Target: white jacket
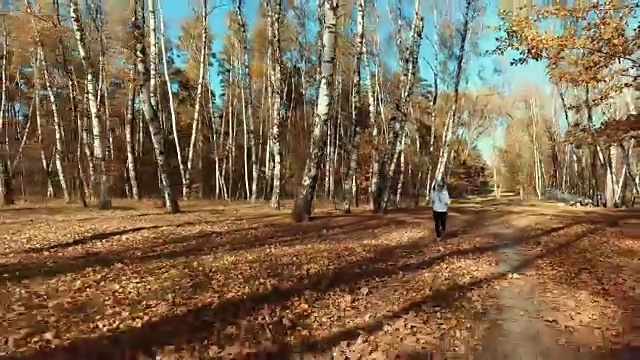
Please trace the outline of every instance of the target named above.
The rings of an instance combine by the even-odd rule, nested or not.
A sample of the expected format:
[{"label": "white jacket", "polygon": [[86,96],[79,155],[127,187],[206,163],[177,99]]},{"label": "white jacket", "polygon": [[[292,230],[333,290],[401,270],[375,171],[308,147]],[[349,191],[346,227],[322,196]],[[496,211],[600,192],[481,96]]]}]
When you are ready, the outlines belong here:
[{"label": "white jacket", "polygon": [[431,204],[432,204],[433,211],[440,212],[447,212],[450,202],[448,191],[445,188],[441,191],[433,190],[430,195]]}]

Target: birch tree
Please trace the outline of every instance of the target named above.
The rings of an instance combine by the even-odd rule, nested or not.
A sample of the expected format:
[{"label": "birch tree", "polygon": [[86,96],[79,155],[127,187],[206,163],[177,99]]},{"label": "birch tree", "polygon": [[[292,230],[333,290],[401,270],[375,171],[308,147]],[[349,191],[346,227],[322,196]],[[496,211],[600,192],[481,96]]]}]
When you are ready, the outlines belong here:
[{"label": "birch tree", "polygon": [[131,193],[133,199],[138,200],[140,199],[138,182],[137,179],[136,164],[134,150],[134,134],[133,132],[135,115],[134,117],[135,105],[135,84],[134,71],[135,67],[132,67],[129,80],[129,88],[127,96],[127,102],[124,117],[125,125],[124,130],[125,134],[127,169]]},{"label": "birch tree", "polygon": [[102,133],[102,126],[96,93],[96,79],[92,65],[91,58],[85,40],[85,34],[79,9],[77,0],[69,0],[71,19],[80,57],[82,61],[86,75],[87,89],[90,114],[93,133],[93,156],[96,163],[97,174],[100,198],[99,205],[99,209],[109,209],[111,206],[111,201],[109,193],[109,187],[107,174],[106,161],[104,154],[103,138]]},{"label": "birch tree", "polygon": [[323,15],[322,58],[322,65],[319,92],[311,137],[309,153],[306,163],[301,186],[291,215],[296,222],[309,221],[312,211],[313,201],[316,193],[319,174],[325,148],[326,127],[331,109],[332,88],[333,84],[336,46],[336,35],[338,0],[324,0],[322,11]]},{"label": "birch tree", "polygon": [[387,133],[386,149],[382,160],[381,171],[382,179],[378,180],[381,184],[372,196],[375,200],[373,210],[382,213],[386,212],[391,192],[391,181],[394,175],[396,166],[404,146],[402,139],[406,128],[410,99],[412,95],[418,64],[418,59],[424,26],[424,19],[421,13],[421,0],[414,0],[414,15],[409,37],[405,40],[401,24],[396,24],[396,38],[398,50],[400,56],[401,76],[401,94],[395,105],[395,114],[389,119]]},{"label": "birch tree", "polygon": [[477,0],[464,0],[463,21],[459,34],[460,42],[455,66],[454,85],[454,97],[451,111],[446,118],[445,128],[438,157],[434,180],[443,179],[445,169],[447,165],[448,159],[450,152],[451,141],[454,130],[454,125],[457,119],[460,105],[459,100],[460,86],[464,69],[468,41],[472,24],[475,20],[478,14],[478,8],[479,4]]},{"label": "birch tree", "polygon": [[6,143],[8,129],[5,110],[7,106],[7,98],[6,94],[7,90],[7,82],[8,52],[8,34],[3,19],[2,24],[3,31],[2,35],[3,39],[2,54],[2,69],[0,69],[2,73],[2,93],[0,101],[0,130],[4,129],[5,137],[5,141],[4,148],[0,150],[2,153],[0,156],[0,203],[3,205],[10,205],[14,204],[11,173],[9,167],[9,158],[8,143]]},{"label": "birch tree", "polygon": [[156,109],[152,106],[150,90],[150,78],[147,55],[144,37],[144,27],[142,23],[143,13],[141,9],[142,0],[136,0],[134,8],[133,26],[135,39],[135,50],[136,66],[139,78],[139,92],[142,109],[150,132],[157,164],[159,171],[161,186],[166,209],[172,213],[176,213],[180,211],[178,202],[173,193],[167,169],[167,162],[165,152],[163,131],[161,125]]},{"label": "birch tree", "polygon": [[351,206],[353,191],[353,181],[349,180],[354,178],[358,165],[358,156],[361,134],[364,127],[364,118],[361,107],[362,103],[361,74],[365,48],[364,41],[365,18],[366,0],[358,0],[357,5],[357,17],[356,54],[354,71],[353,76],[353,86],[351,103],[352,109],[352,139],[348,149],[348,157],[349,161],[348,165],[346,178],[343,182],[343,210],[346,214],[351,212]]},{"label": "birch tree", "polygon": [[182,184],[184,185],[187,181],[185,177],[186,173],[179,136],[178,135],[178,128],[176,110],[172,88],[172,84],[169,73],[168,60],[167,61],[168,55],[165,42],[165,28],[163,11],[162,6],[162,0],[158,0],[158,13],[160,29],[160,35],[161,41],[160,41],[162,56],[163,71],[169,103],[169,109],[171,117],[171,122],[172,136],[174,140],[174,144],[176,149],[176,155]]},{"label": "birch tree", "polygon": [[244,122],[246,125],[247,139],[250,152],[250,161],[252,172],[252,176],[250,193],[246,197],[250,197],[252,203],[256,203],[258,194],[259,167],[257,155],[257,148],[254,130],[253,97],[252,90],[252,79],[250,65],[248,41],[246,22],[244,14],[245,0],[235,0],[235,12],[238,19],[240,34],[239,40],[242,51],[241,77],[243,112]]},{"label": "birch tree", "polygon": [[185,170],[183,189],[183,196],[186,200],[191,197],[192,170],[195,153],[195,148],[201,121],[200,117],[204,78],[208,64],[207,57],[209,45],[207,41],[208,37],[208,0],[201,0],[201,48],[199,62],[199,68],[195,101],[195,106],[192,124],[191,136],[187,156],[187,162]]},{"label": "birch tree", "polygon": [[282,166],[281,129],[283,113],[282,108],[282,80],[281,76],[282,68],[281,42],[280,37],[280,29],[282,5],[282,0],[270,0],[268,7],[269,41],[269,58],[271,65],[269,68],[270,88],[271,93],[270,95],[272,118],[272,122],[270,136],[270,144],[273,157],[273,171],[272,176],[273,186],[270,204],[272,208],[280,210],[282,178],[281,180]]}]

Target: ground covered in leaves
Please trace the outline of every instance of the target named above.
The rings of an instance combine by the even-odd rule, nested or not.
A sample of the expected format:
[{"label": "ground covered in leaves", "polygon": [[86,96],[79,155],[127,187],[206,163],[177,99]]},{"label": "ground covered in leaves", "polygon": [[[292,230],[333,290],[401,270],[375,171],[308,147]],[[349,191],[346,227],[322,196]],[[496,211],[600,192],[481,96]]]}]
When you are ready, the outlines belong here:
[{"label": "ground covered in leaves", "polygon": [[456,203],[449,219],[449,233],[442,243],[433,241],[429,208],[396,210],[385,216],[358,212],[345,216],[326,209],[309,224],[293,224],[284,212],[270,211],[261,206],[201,203],[185,204],[183,214],[169,215],[150,205],[128,203],[107,212],[64,206],[32,207],[26,205],[0,211],[0,357],[23,359],[284,359],[288,358],[351,359],[463,358],[484,359],[619,359],[640,354],[640,213],[636,210],[571,209],[553,204],[519,205],[515,200],[473,200]]}]

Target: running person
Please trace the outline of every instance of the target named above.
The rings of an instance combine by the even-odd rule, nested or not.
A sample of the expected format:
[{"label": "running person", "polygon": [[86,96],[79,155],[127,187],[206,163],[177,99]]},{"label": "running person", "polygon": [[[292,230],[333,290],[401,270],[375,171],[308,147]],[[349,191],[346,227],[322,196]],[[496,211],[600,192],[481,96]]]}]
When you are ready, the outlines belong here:
[{"label": "running person", "polygon": [[448,192],[442,179],[438,179],[435,184],[433,190],[430,195],[431,204],[432,206],[435,229],[436,240],[440,241],[446,229],[446,224],[450,200]]}]

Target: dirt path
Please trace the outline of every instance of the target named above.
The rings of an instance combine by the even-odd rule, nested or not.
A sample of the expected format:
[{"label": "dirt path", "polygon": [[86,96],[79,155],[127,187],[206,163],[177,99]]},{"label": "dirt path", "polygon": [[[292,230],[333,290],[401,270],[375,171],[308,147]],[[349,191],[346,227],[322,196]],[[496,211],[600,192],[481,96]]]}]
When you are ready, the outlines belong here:
[{"label": "dirt path", "polygon": [[496,304],[485,320],[488,324],[488,328],[483,337],[482,350],[473,358],[485,360],[565,360],[614,359],[579,347],[567,340],[567,335],[552,325],[548,304],[538,296],[543,290],[540,284],[546,280],[537,277],[533,261],[528,261],[531,255],[527,253],[527,249],[521,244],[522,240],[518,234],[519,226],[528,221],[521,218],[506,225],[493,225],[488,230],[501,245],[496,255],[497,272],[506,277],[507,286],[499,286],[493,293]]},{"label": "dirt path", "polygon": [[564,348],[555,343],[556,335],[555,331],[546,325],[541,318],[539,305],[536,301],[536,286],[532,270],[529,266],[519,271],[516,271],[525,259],[517,244],[517,238],[513,229],[495,225],[491,230],[502,245],[497,254],[497,271],[509,279],[510,285],[497,288],[494,295],[497,301],[496,309],[488,314],[489,329],[483,339],[482,350],[479,357],[483,359],[508,360],[564,359]]}]

